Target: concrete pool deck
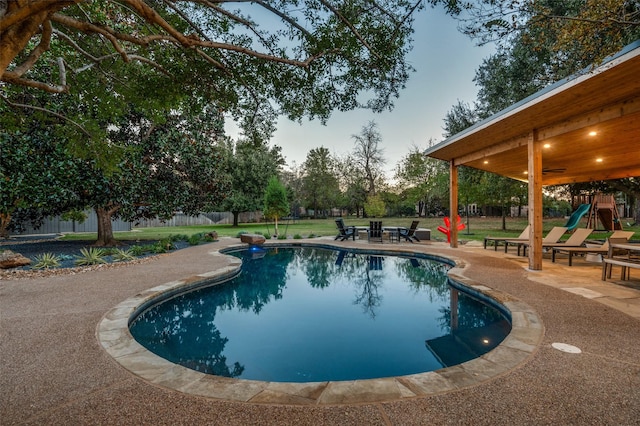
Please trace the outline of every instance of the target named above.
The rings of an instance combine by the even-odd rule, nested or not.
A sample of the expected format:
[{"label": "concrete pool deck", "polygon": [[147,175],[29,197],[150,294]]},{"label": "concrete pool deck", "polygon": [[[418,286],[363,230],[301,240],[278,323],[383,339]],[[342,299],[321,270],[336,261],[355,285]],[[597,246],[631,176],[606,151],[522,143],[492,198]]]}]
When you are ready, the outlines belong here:
[{"label": "concrete pool deck", "polygon": [[[471,383],[462,375],[450,379],[458,386],[418,395],[364,402],[297,405],[262,402],[237,402],[188,394],[167,388],[163,383],[143,379],[126,370],[105,351],[97,337],[103,317],[121,302],[159,285],[203,274],[227,265],[225,256],[211,255],[212,251],[239,242],[235,239],[224,239],[216,243],[184,249],[141,264],[42,278],[0,280],[0,416],[3,424],[335,424],[581,424],[639,424],[640,414],[640,281],[637,276],[629,282],[600,281],[600,267],[577,260],[571,268],[545,260],[542,271],[526,271],[526,259],[468,245],[454,250],[441,243],[409,244],[384,244],[384,249],[412,250],[456,258],[467,266],[462,274],[479,284],[523,302],[537,313],[544,327],[540,342],[525,359],[497,374]],[[565,343],[579,347],[583,353],[573,354],[553,349],[552,343]],[[336,244],[362,248],[364,244],[358,241]],[[354,391],[343,385],[343,395],[347,397]],[[333,243],[332,239],[318,239],[323,243]]]}]

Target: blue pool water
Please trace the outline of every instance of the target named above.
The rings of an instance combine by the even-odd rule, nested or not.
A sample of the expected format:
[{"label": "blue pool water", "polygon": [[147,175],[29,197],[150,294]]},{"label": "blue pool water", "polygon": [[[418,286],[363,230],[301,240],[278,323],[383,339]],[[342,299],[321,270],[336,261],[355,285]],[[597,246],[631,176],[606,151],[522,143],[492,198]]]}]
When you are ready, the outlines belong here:
[{"label": "blue pool water", "polygon": [[154,353],[171,361],[204,373],[247,379],[284,382],[302,382],[350,380],[397,376],[435,370],[472,359],[494,348],[510,331],[509,323],[500,311],[450,287],[446,276],[447,264],[419,257],[382,256],[319,248],[299,247],[246,250],[230,253],[243,259],[242,271],[239,276],[222,284],[208,286],[164,301],[142,312],[132,322],[130,328],[135,339]]}]

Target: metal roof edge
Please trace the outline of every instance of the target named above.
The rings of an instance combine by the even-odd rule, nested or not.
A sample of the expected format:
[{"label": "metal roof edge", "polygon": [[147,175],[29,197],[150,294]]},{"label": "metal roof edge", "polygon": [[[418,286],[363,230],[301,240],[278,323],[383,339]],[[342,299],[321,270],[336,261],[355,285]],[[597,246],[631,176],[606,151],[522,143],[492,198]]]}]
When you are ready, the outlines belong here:
[{"label": "metal roof edge", "polygon": [[551,84],[489,117],[431,147],[426,149],[423,153],[428,156],[434,152],[439,150],[459,140],[468,135],[476,132],[484,128],[529,106],[539,102],[569,88],[622,63],[631,58],[640,55],[640,38],[626,46],[618,52],[604,59],[601,65],[595,68],[592,66],[587,67],[563,79]]}]

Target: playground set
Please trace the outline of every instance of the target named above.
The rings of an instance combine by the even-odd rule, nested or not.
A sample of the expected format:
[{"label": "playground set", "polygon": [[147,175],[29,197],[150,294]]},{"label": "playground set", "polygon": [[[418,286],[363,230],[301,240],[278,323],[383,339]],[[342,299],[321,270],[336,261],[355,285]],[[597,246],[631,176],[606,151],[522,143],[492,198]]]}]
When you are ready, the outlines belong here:
[{"label": "playground set", "polygon": [[582,194],[573,197],[572,205],[575,209],[568,221],[566,227],[570,230],[575,229],[578,225],[581,218],[588,213],[586,228],[597,230],[599,220],[603,227],[603,230],[607,231],[622,230],[622,223],[619,216],[616,201],[614,195],[610,194],[595,193],[587,195]]}]

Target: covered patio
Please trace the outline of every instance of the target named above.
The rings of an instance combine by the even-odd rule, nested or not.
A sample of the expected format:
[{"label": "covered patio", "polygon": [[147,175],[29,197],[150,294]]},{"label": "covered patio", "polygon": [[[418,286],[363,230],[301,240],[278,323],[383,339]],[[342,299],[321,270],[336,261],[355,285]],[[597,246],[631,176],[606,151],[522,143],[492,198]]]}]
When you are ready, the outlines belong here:
[{"label": "covered patio", "polygon": [[[494,173],[528,183],[528,198],[530,234],[529,270],[542,270],[542,190],[544,186],[624,178],[640,176],[640,76],[640,39],[607,60],[599,67],[586,70],[550,86],[430,148],[425,151],[426,155],[450,162],[450,211],[458,212],[458,167],[463,165]],[[454,226],[451,232],[451,248],[458,247],[457,231]]]}]

